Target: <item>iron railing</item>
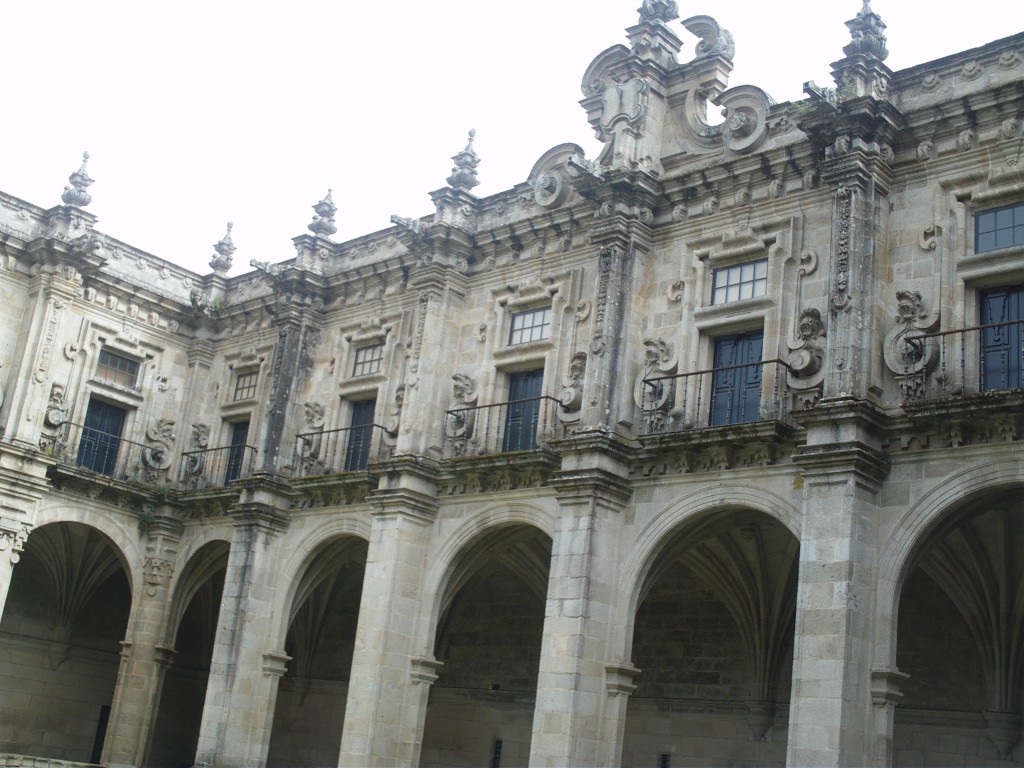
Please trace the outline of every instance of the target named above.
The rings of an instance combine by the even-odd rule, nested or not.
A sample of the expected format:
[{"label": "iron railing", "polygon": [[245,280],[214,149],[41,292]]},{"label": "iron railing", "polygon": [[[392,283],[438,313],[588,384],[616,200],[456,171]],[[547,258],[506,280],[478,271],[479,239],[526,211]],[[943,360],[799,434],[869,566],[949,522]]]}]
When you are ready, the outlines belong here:
[{"label": "iron railing", "polygon": [[69,421],[57,426],[57,434],[51,438],[50,443],[55,458],[61,464],[91,471],[111,478],[130,482],[149,483],[157,481],[170,462],[162,446],[141,444],[113,433],[106,432]]},{"label": "iron railing", "polygon": [[258,451],[255,447],[242,444],[196,450],[183,453],[179,476],[180,488],[184,490],[197,490],[209,488],[224,487],[235,479],[251,477],[255,469]]},{"label": "iron railing", "polygon": [[904,357],[907,362],[901,383],[904,401],[941,399],[985,392],[1018,388],[1024,385],[1022,374],[1024,367],[1024,320],[1013,320],[952,330],[905,336],[906,348]]},{"label": "iron railing", "polygon": [[381,425],[369,424],[338,429],[298,434],[293,465],[295,474],[300,477],[316,476],[365,470],[371,462],[382,460],[391,450],[384,439],[386,432]]},{"label": "iron railing", "polygon": [[772,359],[665,376],[645,378],[642,383],[642,415],[641,434],[645,435],[770,420],[785,421],[789,414],[789,399],[786,390],[786,373],[789,367],[783,360]]},{"label": "iron railing", "polygon": [[562,404],[556,399],[548,395],[539,397],[449,410],[445,412],[443,446],[443,454],[447,457],[482,455],[532,450],[546,445],[548,441],[560,437],[561,423],[557,416],[557,410]]}]

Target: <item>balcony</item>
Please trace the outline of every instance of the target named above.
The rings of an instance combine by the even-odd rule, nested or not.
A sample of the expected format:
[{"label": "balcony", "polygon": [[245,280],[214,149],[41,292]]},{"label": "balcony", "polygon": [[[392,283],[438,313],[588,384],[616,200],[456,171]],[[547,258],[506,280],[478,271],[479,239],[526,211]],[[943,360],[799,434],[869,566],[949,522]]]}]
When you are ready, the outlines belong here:
[{"label": "balcony", "polygon": [[556,414],[562,404],[554,397],[542,396],[493,404],[449,410],[445,412],[443,447],[444,458],[482,456],[535,450],[547,446],[548,442],[561,436],[562,425]]},{"label": "balcony", "polygon": [[797,429],[790,419],[786,377],[789,366],[782,360],[775,359],[733,365],[667,376],[651,377],[643,379],[639,439],[645,450],[644,472],[654,472],[657,465],[672,465],[678,472],[708,471],[747,466],[764,466],[792,453]]},{"label": "balcony", "polygon": [[226,487],[233,480],[251,477],[256,467],[257,449],[249,445],[241,444],[183,452],[179,475],[179,489],[188,491]]},{"label": "balcony", "polygon": [[371,463],[383,460],[390,455],[390,447],[385,440],[386,430],[380,425],[369,424],[324,431],[309,432],[297,435],[296,447],[293,464],[293,477],[313,477],[343,473],[365,471]]},{"label": "balcony", "polygon": [[899,378],[903,394],[904,404],[919,401],[932,401],[1019,389],[1022,385],[1022,370],[1024,363],[1024,320],[1013,320],[953,330],[907,336],[904,352],[905,370]]},{"label": "balcony", "polygon": [[787,365],[784,361],[777,359],[738,364],[668,376],[643,379],[641,435],[648,435],[731,426],[756,422],[788,420],[788,398],[785,385]]},{"label": "balcony", "polygon": [[124,438],[118,434],[109,433],[72,422],[65,422],[57,427],[57,433],[44,449],[53,455],[59,467],[76,475],[84,477],[90,474],[105,476],[113,480],[129,483],[152,484],[159,481],[165,469],[169,466],[171,457],[160,444],[147,445]]}]

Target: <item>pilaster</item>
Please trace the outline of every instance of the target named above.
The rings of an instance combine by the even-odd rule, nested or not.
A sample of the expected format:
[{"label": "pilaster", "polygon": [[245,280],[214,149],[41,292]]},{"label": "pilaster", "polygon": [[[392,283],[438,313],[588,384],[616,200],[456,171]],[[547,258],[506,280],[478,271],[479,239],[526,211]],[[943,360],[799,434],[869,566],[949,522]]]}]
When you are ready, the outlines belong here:
[{"label": "pilaster", "polygon": [[375,509],[368,551],[339,760],[339,766],[410,766],[418,763],[429,688],[441,663],[414,655],[415,631],[423,607],[419,600],[428,559],[431,529],[436,512],[436,486],[431,474],[418,461],[400,459],[392,463],[373,499]]},{"label": "pilaster", "polygon": [[287,527],[291,496],[286,484],[271,475],[257,473],[253,478],[240,484],[240,500],[230,511],[234,525],[195,763],[218,768],[246,768],[265,764],[283,655],[277,650],[282,639],[271,636],[273,595],[278,585],[282,553],[279,534]]},{"label": "pilaster", "polygon": [[621,758],[626,696],[632,681],[623,672],[631,669],[610,658],[609,642],[618,586],[617,580],[623,511],[631,493],[627,480],[625,457],[621,444],[602,432],[583,434],[558,445],[564,451],[561,476],[552,480],[561,507],[553,536],[551,562],[531,748],[531,766],[616,766]]},{"label": "pilaster", "polygon": [[888,470],[887,458],[876,448],[883,415],[864,400],[823,401],[803,417],[809,439],[795,460],[802,470],[804,490],[791,705],[790,709],[787,766],[832,766],[865,764],[873,751],[872,688],[871,684],[873,596],[877,573],[877,495]]},{"label": "pilaster", "polygon": [[122,642],[121,663],[113,698],[103,757],[103,764],[113,766],[134,766],[146,764],[166,669],[173,663],[174,651],[160,644],[166,636],[170,590],[180,542],[184,527],[174,509],[166,505],[145,525],[146,547],[143,588],[137,597],[129,622],[126,640]]},{"label": "pilaster", "polygon": [[46,464],[38,460],[34,451],[26,450],[15,444],[0,442],[0,618],[3,614],[14,568],[18,562],[34,523],[33,514],[36,506],[47,490],[49,485],[45,475]]}]

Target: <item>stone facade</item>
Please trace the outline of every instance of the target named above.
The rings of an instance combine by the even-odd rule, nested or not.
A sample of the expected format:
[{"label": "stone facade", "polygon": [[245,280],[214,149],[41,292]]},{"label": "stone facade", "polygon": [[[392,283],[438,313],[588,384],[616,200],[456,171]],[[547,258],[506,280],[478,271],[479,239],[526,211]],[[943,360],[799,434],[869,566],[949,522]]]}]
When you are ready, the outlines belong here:
[{"label": "stone facade", "polygon": [[201,277],[101,233],[91,212],[87,163],[71,176],[60,205],[45,209],[0,193],[0,294],[6,330],[0,337],[0,765],[489,766],[985,765],[1021,761],[1024,599],[1022,322],[1024,309],[1024,185],[1021,176],[1024,33],[897,73],[886,67],[885,25],[865,1],[827,89],[807,83],[805,101],[777,104],[754,85],[729,86],[733,37],[706,15],[681,22],[701,43],[683,57],[675,1],[644,0],[638,22],[585,70],[581,105],[605,149],[593,159],[572,143],[552,147],[514,189],[479,199],[472,132],[430,214],[348,242],[334,242],[336,207],[328,192],[291,259],[228,278],[235,252],[230,224]]}]

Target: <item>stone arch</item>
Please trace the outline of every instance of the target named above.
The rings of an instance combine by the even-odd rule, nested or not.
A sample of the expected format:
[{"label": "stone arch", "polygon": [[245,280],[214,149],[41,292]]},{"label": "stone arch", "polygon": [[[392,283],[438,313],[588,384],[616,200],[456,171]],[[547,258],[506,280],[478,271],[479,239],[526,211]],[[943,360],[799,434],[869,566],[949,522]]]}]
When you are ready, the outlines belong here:
[{"label": "stone arch", "polygon": [[982,464],[947,478],[922,495],[907,511],[897,523],[891,535],[887,537],[879,558],[879,577],[877,593],[876,666],[896,667],[896,616],[898,612],[901,586],[911,567],[915,553],[938,523],[949,513],[968,504],[984,495],[1024,484],[1024,462],[1012,459]]},{"label": "stone arch", "polygon": [[461,522],[458,527],[446,538],[426,576],[424,594],[433,597],[429,602],[430,610],[422,618],[425,623],[419,637],[424,646],[421,650],[422,655],[429,657],[433,640],[440,617],[445,607],[445,595],[450,592],[449,586],[457,577],[456,570],[465,570],[465,566],[458,563],[459,556],[470,548],[484,536],[496,529],[517,525],[527,526],[538,529],[551,539],[555,528],[555,514],[540,505],[520,504],[506,504],[489,507]]},{"label": "stone arch", "polygon": [[144,539],[138,533],[138,521],[87,508],[74,507],[63,504],[58,506],[41,507],[34,516],[34,525],[29,534],[29,540],[33,532],[49,524],[69,522],[85,525],[102,533],[109,541],[117,554],[128,577],[133,596],[137,595],[142,586],[145,575],[143,565],[145,557]]},{"label": "stone arch", "polygon": [[296,597],[300,587],[300,580],[320,549],[331,541],[348,536],[368,542],[371,535],[372,524],[367,516],[343,517],[328,519],[312,530],[304,532],[282,566],[282,580],[288,585],[287,589],[279,590],[279,596],[274,608],[274,632],[269,639],[270,643],[269,647],[281,647],[296,607]]},{"label": "stone arch", "polygon": [[801,536],[801,511],[788,501],[761,488],[743,485],[730,485],[705,488],[674,503],[652,516],[652,521],[639,533],[632,551],[624,560],[621,575],[622,582],[630,598],[624,603],[627,619],[623,627],[623,661],[628,661],[633,628],[633,618],[639,605],[650,571],[659,555],[679,530],[699,517],[737,509],[749,509],[766,514],[781,523],[799,540]]}]

